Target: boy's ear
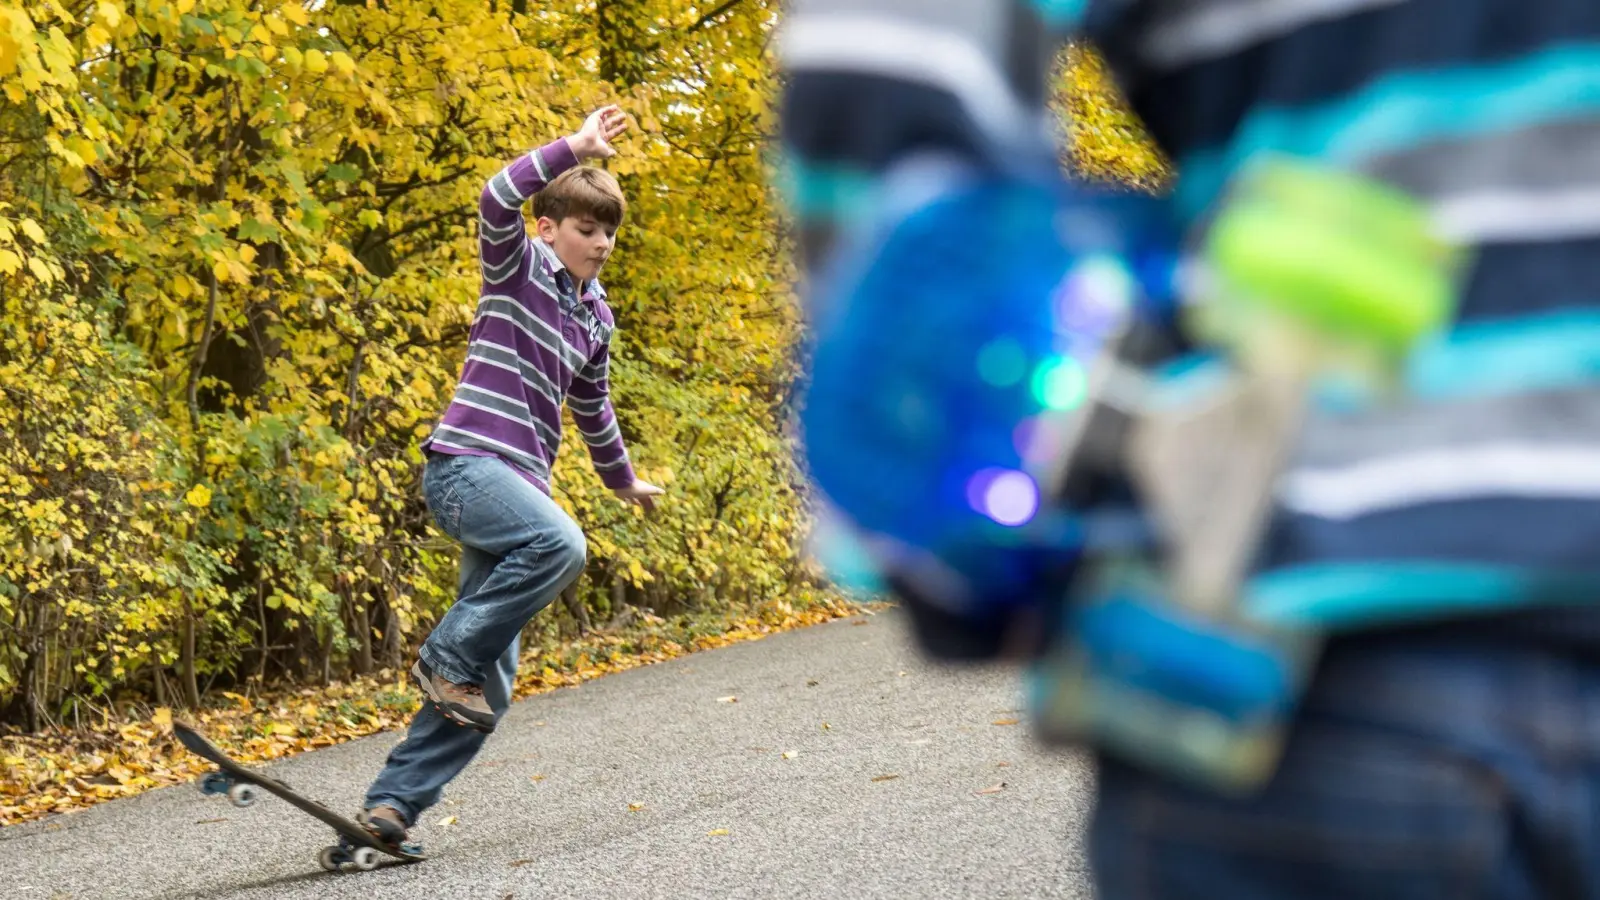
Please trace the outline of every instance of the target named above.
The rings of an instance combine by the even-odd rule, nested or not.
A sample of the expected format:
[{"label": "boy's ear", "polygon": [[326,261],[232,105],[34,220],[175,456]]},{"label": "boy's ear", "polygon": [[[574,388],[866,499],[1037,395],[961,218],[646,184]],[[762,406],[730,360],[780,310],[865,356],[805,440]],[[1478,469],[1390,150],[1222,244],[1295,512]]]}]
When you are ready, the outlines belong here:
[{"label": "boy's ear", "polygon": [[553,243],[555,240],[558,226],[556,221],[546,216],[542,216],[537,219],[536,225],[536,229],[540,237],[548,243]]}]

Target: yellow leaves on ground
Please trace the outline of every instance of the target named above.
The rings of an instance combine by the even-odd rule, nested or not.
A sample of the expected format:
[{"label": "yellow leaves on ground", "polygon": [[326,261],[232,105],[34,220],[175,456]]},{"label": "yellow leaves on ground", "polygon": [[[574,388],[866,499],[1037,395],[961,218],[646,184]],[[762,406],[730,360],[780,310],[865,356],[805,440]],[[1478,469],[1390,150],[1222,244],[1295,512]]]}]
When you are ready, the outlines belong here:
[{"label": "yellow leaves on ground", "polygon": [[[196,778],[212,768],[171,739],[171,709],[161,707],[144,720],[103,722],[79,732],[0,738],[0,827]],[[368,678],[285,694],[247,696],[230,691],[220,693],[233,705],[211,708],[194,717],[197,726],[225,752],[246,766],[404,726],[420,702],[410,683]],[[519,699],[703,649],[663,629],[659,633],[631,636],[595,636],[575,643],[576,656],[567,661],[524,659],[514,696]],[[800,613],[767,614],[760,629],[738,628],[707,646],[757,639],[773,632],[859,614],[858,607],[828,603]],[[548,776],[538,773],[529,779],[537,784]]]}]

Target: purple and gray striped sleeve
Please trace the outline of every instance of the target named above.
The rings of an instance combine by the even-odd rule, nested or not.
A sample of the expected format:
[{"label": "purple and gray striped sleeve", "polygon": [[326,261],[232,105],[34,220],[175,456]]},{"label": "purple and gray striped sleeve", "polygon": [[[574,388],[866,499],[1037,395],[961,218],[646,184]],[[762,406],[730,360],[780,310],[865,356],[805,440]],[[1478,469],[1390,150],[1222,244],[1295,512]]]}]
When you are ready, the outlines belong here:
[{"label": "purple and gray striped sleeve", "polygon": [[517,158],[488,181],[480,197],[480,216],[479,227],[480,257],[486,290],[493,290],[512,282],[513,277],[523,272],[531,256],[523,209],[526,201],[563,172],[577,165],[578,161],[567,140],[562,138]]},{"label": "purple and gray striped sleeve", "polygon": [[[588,448],[592,463],[603,483],[611,489],[626,488],[634,482],[635,476],[623,440],[609,393],[609,328],[607,340],[583,368],[576,371],[569,391],[567,403],[581,436]],[[602,302],[596,302],[596,311],[607,326],[614,325],[609,310]]]}]

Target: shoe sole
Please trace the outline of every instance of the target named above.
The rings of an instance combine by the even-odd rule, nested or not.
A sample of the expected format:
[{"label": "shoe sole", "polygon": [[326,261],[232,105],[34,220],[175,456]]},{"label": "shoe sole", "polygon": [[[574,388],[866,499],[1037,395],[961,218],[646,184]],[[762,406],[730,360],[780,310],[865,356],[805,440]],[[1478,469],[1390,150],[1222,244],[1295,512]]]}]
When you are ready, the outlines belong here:
[{"label": "shoe sole", "polygon": [[411,669],[411,675],[424,696],[439,713],[452,723],[488,734],[494,730],[492,726],[485,726],[459,716],[442,700],[433,687],[430,679],[421,671],[421,661],[417,660]]}]

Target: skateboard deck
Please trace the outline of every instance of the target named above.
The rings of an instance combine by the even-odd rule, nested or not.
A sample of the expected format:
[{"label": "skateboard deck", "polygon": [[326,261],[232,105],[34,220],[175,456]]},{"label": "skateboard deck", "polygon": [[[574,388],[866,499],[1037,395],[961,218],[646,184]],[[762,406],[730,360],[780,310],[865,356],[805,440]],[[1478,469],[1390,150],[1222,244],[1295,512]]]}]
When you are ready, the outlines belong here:
[{"label": "skateboard deck", "polygon": [[208,794],[226,794],[235,806],[246,807],[254,803],[254,788],[265,790],[332,828],[343,839],[340,843],[323,849],[318,862],[328,871],[338,871],[348,866],[361,870],[370,870],[378,864],[379,852],[404,862],[416,862],[427,858],[409,845],[393,846],[378,840],[360,824],[297,792],[283,782],[244,767],[229,757],[189,724],[175,720],[173,724],[174,733],[186,749],[217,766],[219,771],[207,775],[202,781],[201,790]]}]

